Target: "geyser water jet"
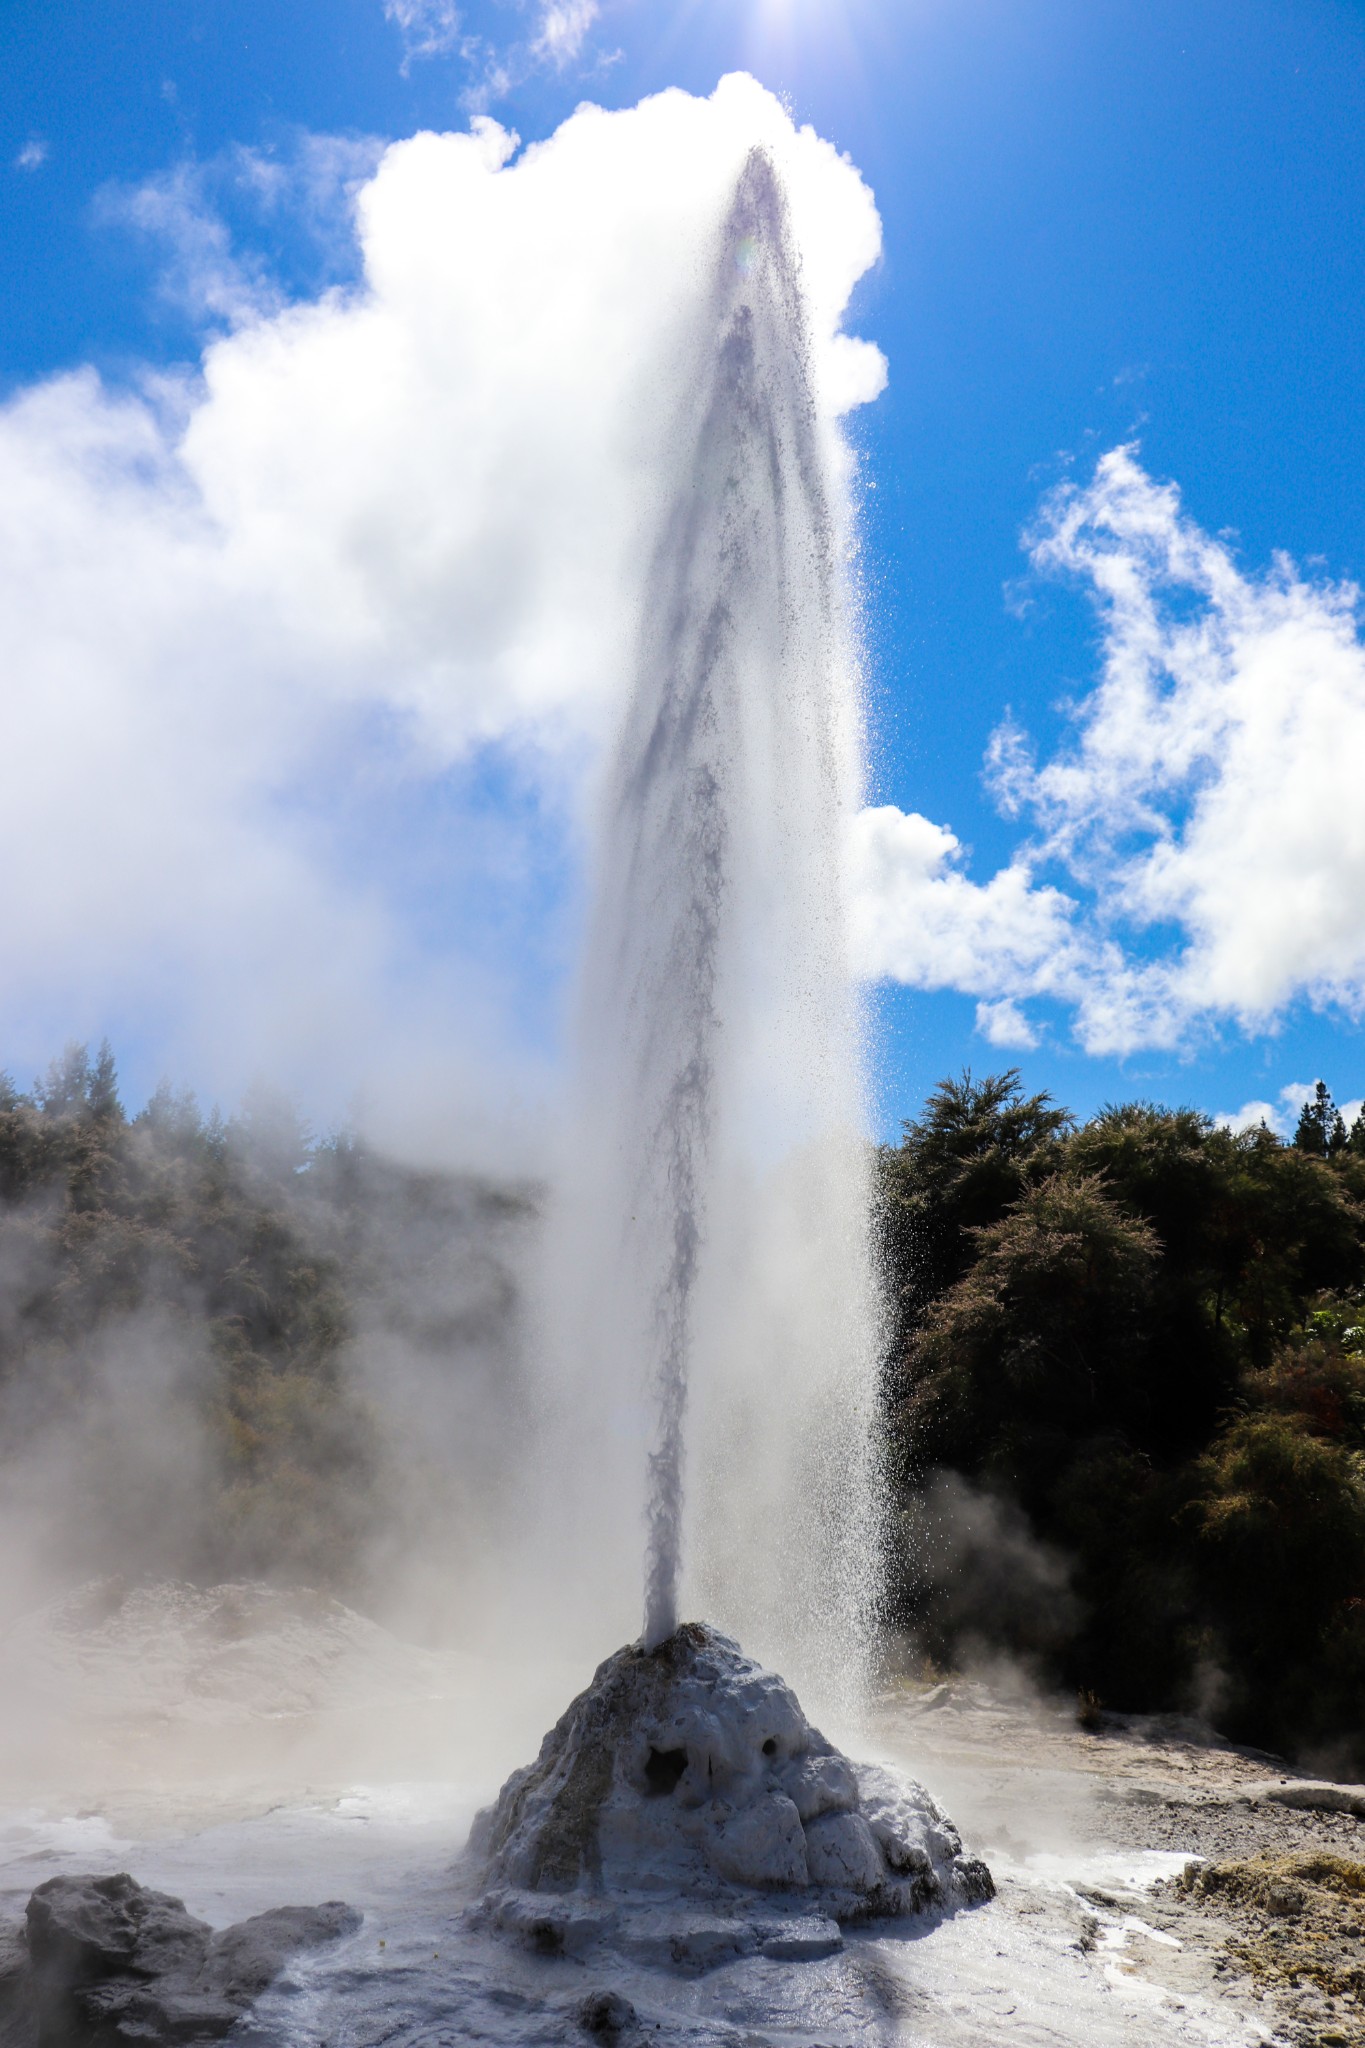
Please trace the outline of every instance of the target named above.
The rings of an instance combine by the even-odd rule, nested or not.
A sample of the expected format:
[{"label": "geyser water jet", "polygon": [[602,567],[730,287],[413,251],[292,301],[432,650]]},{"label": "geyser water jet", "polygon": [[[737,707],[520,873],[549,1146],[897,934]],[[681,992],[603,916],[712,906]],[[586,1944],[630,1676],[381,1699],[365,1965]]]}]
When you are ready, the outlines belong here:
[{"label": "geyser water jet", "polygon": [[[676,493],[663,511],[647,585],[633,688],[607,780],[580,1004],[581,1135],[564,1207],[572,1249],[561,1260],[577,1288],[578,1401],[601,1418],[592,1479],[629,1497],[646,1522],[644,1644],[662,1643],[678,1624],[680,1593],[845,1711],[858,1692],[880,1559],[879,1501],[871,1425],[875,1345],[867,1250],[859,1018],[848,972],[842,894],[843,823],[857,792],[857,676],[845,627],[833,436],[813,398],[808,324],[780,181],[768,155],[755,149],[740,174],[697,330],[691,407],[676,429]],[[620,1475],[638,1457],[645,1498]]]},{"label": "geyser water jet", "polygon": [[[774,1635],[752,1587],[779,1588],[782,1620],[811,1615],[855,1673],[880,1560],[869,1412],[871,1336],[859,1182],[848,1169],[857,1111],[857,1036],[843,944],[840,844],[844,804],[838,562],[801,294],[777,175],[757,150],[747,160],[728,216],[678,490],[654,560],[637,681],[610,778],[599,887],[585,978],[585,1068],[595,1136],[596,1262],[586,1260],[594,1363],[610,1365],[619,1393],[644,1359],[650,1394],[643,1637],[607,1659],[471,1834],[487,1888],[474,1918],[552,1953],[610,1950],[691,1970],[756,1952],[793,1962],[834,1952],[843,1921],[939,1909],[991,1896],[991,1880],[926,1793],[849,1761],[811,1725],[792,1690],[712,1626],[677,1623],[687,1536],[700,1541],[725,1618],[745,1606]],[[794,1378],[760,1343],[745,1356],[767,1281],[746,1204],[759,1200],[784,1217],[783,1279],[799,1289],[801,1250],[847,1320]],[[768,1511],[753,1545],[737,1544],[736,1496]],[[775,1488],[752,1432],[755,1419],[780,1450]],[[689,1453],[700,1468],[702,1512],[686,1517]],[[741,1480],[717,1453],[728,1435],[747,1461]]]}]

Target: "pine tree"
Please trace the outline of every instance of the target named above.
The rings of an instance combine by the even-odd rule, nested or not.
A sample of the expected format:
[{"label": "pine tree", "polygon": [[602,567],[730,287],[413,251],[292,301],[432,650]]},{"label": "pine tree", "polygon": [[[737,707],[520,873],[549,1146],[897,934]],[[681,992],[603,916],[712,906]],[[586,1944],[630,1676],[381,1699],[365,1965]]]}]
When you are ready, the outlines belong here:
[{"label": "pine tree", "polygon": [[1321,1158],[1333,1156],[1346,1142],[1345,1126],[1325,1082],[1320,1079],[1316,1082],[1314,1096],[1303,1104],[1293,1143],[1299,1150]]},{"label": "pine tree", "polygon": [[91,1117],[98,1121],[121,1123],[125,1114],[118,1092],[116,1062],[109,1042],[106,1037],[101,1043],[96,1061],[90,1072],[86,1098]]},{"label": "pine tree", "polygon": [[91,1075],[88,1046],[73,1040],[67,1046],[62,1055],[51,1062],[46,1074],[33,1090],[33,1097],[45,1117],[56,1118],[71,1115],[88,1103]]}]

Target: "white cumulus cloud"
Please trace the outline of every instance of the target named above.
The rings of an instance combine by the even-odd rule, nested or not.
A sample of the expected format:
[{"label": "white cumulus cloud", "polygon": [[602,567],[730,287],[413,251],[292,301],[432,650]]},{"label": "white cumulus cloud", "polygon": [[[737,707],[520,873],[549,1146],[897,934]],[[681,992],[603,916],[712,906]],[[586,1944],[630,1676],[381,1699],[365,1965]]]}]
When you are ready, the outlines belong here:
[{"label": "white cumulus cloud", "polygon": [[887,977],[923,988],[951,988],[993,997],[1007,991],[1041,993],[1058,959],[1071,954],[1074,905],[1056,889],[1035,887],[1025,863],[1009,865],[984,884],[973,883],[962,871],[963,849],[953,832],[923,817],[889,805],[866,808],[854,822],[852,854],[855,959],[861,972],[871,978]]},{"label": "white cumulus cloud", "polygon": [[1150,978],[1133,969],[1115,942],[1094,928],[1075,898],[1036,879],[1026,852],[979,884],[964,871],[965,850],[951,831],[921,816],[887,805],[867,808],[852,821],[849,869],[855,970],[869,980],[889,979],[927,990],[951,989],[978,997],[977,1026],[992,1044],[1026,1046],[1037,1043],[1037,1031],[1021,1004],[1030,997],[1058,1001],[1074,1008],[1078,1030],[1093,1049],[1107,1048],[1116,1035],[1125,1042],[1141,1033],[1159,992]]},{"label": "white cumulus cloud", "polygon": [[281,311],[287,298],[264,259],[235,240],[225,207],[268,225],[283,216],[310,241],[321,272],[351,267],[354,255],[354,206],[359,190],[376,168],[384,147],[374,138],[302,134],[295,136],[286,151],[232,147],[210,160],[185,160],[137,184],[110,183],[97,194],[95,213],[101,225],[119,227],[146,239],[160,254],[158,294],[200,326],[236,326]]},{"label": "white cumulus cloud", "polygon": [[924,987],[949,986],[1006,1000],[1050,995],[1073,1007],[1077,1037],[1096,1053],[1178,1046],[1226,1019],[1250,1032],[1265,1028],[1298,999],[1358,1016],[1365,1010],[1365,808],[1359,789],[1365,750],[1365,661],[1354,586],[1307,578],[1281,555],[1264,574],[1249,571],[1184,513],[1176,487],[1149,478],[1129,447],[1105,455],[1088,487],[1067,487],[1048,499],[1029,542],[1035,569],[1084,581],[1098,611],[1104,643],[1098,681],[1074,706],[1075,741],[1040,764],[1023,734],[1007,722],[994,737],[988,763],[1002,808],[1033,827],[1008,867],[986,884],[968,880],[949,832],[937,867],[924,865],[926,821],[906,825],[898,857],[880,868],[884,899],[864,906],[862,924],[877,933],[872,968]]},{"label": "white cumulus cloud", "polygon": [[1010,998],[992,1002],[978,1002],[976,1009],[976,1029],[991,1044],[1001,1048],[1032,1049],[1039,1043],[1038,1034],[1017,1002]]}]

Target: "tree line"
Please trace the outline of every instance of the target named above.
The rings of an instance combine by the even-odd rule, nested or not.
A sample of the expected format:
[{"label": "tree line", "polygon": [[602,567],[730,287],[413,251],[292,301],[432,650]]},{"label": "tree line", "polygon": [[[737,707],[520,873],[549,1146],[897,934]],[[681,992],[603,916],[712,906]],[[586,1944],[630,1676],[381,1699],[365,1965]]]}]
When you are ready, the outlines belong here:
[{"label": "tree line", "polygon": [[949,1661],[974,1650],[1020,1657],[1097,1708],[1202,1711],[1237,1739],[1361,1770],[1365,1753],[1365,1114],[1349,1130],[1321,1082],[1287,1144],[1264,1126],[1234,1134],[1197,1111],[1128,1102],[1080,1122],[1011,1072],[942,1082],[897,1145],[880,1149],[878,1217],[890,1323],[884,1386],[888,1446],[901,1530],[890,1607],[932,1655]]},{"label": "tree line", "polygon": [[[414,1537],[415,1517],[458,1517],[459,1451],[439,1440],[442,1427],[467,1437],[475,1427],[479,1373],[496,1380],[514,1349],[517,1282],[507,1243],[534,1205],[528,1190],[393,1166],[348,1133],[314,1136],[285,1098],[258,1087],[233,1117],[202,1113],[192,1094],[161,1085],[137,1115],[126,1114],[108,1044],[95,1053],[73,1044],[27,1092],[0,1074],[0,1511],[21,1501],[50,1522],[57,1570],[144,1571],[202,1580],[241,1576],[301,1581],[364,1598],[368,1568]],[[466,1413],[437,1413],[437,1395],[460,1373],[472,1388]],[[469,1451],[463,1466],[493,1469],[492,1453]],[[401,1385],[417,1423],[394,1401]],[[34,1490],[33,1473],[52,1473],[51,1484]]]}]

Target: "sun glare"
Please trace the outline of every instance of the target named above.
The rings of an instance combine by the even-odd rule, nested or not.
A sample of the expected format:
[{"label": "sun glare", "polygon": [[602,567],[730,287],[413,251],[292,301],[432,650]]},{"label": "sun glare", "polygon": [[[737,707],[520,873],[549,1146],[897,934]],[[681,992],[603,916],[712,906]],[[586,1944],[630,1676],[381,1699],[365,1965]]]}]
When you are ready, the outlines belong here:
[{"label": "sun glare", "polygon": [[[657,11],[655,61],[666,64],[677,52],[714,48],[726,50],[728,67],[746,68],[778,93],[792,92],[803,102],[815,76],[871,86],[885,61],[898,17],[911,0],[737,0],[673,0]],[[944,0],[914,0],[915,10],[944,4]]]},{"label": "sun glare", "polygon": [[869,42],[875,39],[879,24],[875,0],[751,0],[749,38],[750,55],[761,76],[771,64],[800,66],[814,59],[823,67],[855,71],[867,64]]}]

